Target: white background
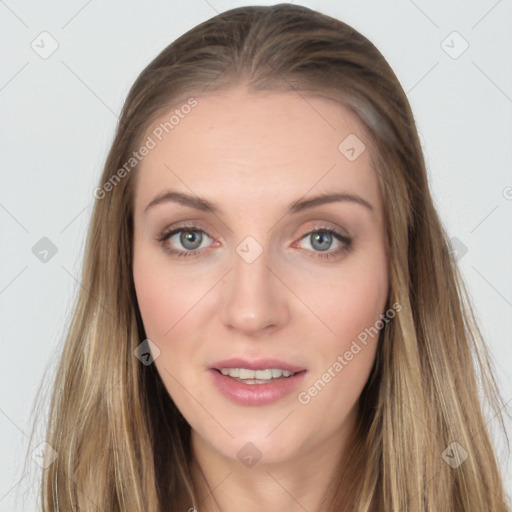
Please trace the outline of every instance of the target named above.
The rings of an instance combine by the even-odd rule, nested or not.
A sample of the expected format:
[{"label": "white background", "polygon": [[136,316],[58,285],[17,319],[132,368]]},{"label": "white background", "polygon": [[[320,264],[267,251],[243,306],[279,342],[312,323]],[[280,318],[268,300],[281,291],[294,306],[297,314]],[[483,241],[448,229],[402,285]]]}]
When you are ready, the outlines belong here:
[{"label": "white background", "polygon": [[[0,439],[0,511],[36,511],[36,483],[38,467],[29,452],[42,441],[42,429],[36,430],[30,449],[28,443],[32,429],[31,407],[46,408],[45,399],[35,397],[43,378],[51,372],[62,343],[80,273],[83,244],[93,202],[92,190],[96,187],[123,101],[133,81],[148,62],[182,33],[219,12],[245,4],[235,1],[212,0],[131,2],[90,0],[51,2],[0,0],[1,45],[0,91],[2,148],[1,152],[0,222],[2,239],[0,276],[1,338]],[[459,0],[339,1],[295,1],[350,23],[377,46],[394,69],[412,105],[427,160],[431,187],[438,210],[451,237],[457,237],[467,250],[460,262],[484,335],[490,347],[504,401],[510,414],[512,401],[512,340],[512,245],[511,241],[512,193],[512,1]],[[448,56],[441,44],[453,31],[458,31],[470,47],[456,59]],[[40,32],[46,31],[59,43],[56,51],[44,60],[31,47],[32,41],[42,46]],[[44,264],[31,251],[43,236],[54,242],[58,252]],[[512,478],[503,440],[495,437],[509,492],[512,488]],[[452,53],[462,48],[463,41],[452,35],[443,44],[453,46]],[[506,417],[508,432],[512,435],[511,420]],[[497,423],[490,417],[489,425],[494,431]]]}]

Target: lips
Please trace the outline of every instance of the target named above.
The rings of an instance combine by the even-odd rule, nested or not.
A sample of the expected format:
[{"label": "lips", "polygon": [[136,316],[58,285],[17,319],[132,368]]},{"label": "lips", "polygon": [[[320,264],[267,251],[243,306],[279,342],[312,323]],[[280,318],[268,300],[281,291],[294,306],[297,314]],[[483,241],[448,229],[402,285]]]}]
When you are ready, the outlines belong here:
[{"label": "lips", "polygon": [[[287,397],[297,390],[304,381],[307,371],[304,367],[289,363],[279,359],[265,358],[267,359],[250,360],[239,358],[233,358],[215,362],[208,372],[216,390],[233,403],[244,406],[262,406],[271,404]],[[294,375],[263,381],[258,379],[245,382],[241,379],[235,378],[222,374],[221,369],[238,368],[255,371],[259,370],[278,369],[290,372]]]}]

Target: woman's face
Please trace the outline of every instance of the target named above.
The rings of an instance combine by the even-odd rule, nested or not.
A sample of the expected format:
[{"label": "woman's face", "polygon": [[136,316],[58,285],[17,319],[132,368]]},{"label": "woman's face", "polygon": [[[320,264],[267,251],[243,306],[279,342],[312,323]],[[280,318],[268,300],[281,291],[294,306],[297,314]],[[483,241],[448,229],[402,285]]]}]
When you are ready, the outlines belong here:
[{"label": "woman's face", "polygon": [[319,449],[338,450],[355,424],[357,402],[374,362],[378,339],[375,328],[385,311],[388,288],[388,278],[382,206],[377,177],[371,166],[370,152],[362,146],[365,136],[361,122],[350,112],[331,100],[288,93],[249,94],[239,88],[194,100],[192,108],[177,108],[180,114],[162,129],[172,112],[155,123],[148,132],[152,147],[140,164],[136,187],[133,272],[138,302],[148,339],[157,347],[155,363],[168,392],[192,428],[194,446],[246,465],[260,457],[262,463],[292,461]]}]

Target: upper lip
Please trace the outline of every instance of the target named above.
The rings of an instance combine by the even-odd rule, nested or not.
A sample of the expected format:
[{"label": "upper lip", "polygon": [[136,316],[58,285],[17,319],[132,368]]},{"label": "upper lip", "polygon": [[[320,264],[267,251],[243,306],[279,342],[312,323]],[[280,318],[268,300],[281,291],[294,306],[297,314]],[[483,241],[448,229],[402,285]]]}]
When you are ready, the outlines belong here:
[{"label": "upper lip", "polygon": [[275,369],[287,370],[296,373],[306,369],[305,368],[277,359],[269,358],[253,360],[249,360],[241,358],[232,358],[219,361],[212,364],[212,368],[218,370],[225,368],[243,368],[252,370]]}]

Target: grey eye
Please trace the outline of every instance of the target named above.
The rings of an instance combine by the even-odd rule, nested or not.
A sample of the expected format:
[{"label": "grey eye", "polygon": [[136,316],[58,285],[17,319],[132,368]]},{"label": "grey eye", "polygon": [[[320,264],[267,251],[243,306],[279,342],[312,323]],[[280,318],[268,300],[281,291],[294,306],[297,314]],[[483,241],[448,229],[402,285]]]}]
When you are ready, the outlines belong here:
[{"label": "grey eye", "polygon": [[311,246],[316,250],[321,251],[325,251],[329,249],[331,245],[333,240],[333,236],[327,232],[323,232],[319,231],[311,234],[310,236]]},{"label": "grey eye", "polygon": [[188,230],[190,231],[181,231],[180,236],[180,242],[185,249],[190,250],[194,250],[200,247],[203,237],[202,232],[198,231]]}]

